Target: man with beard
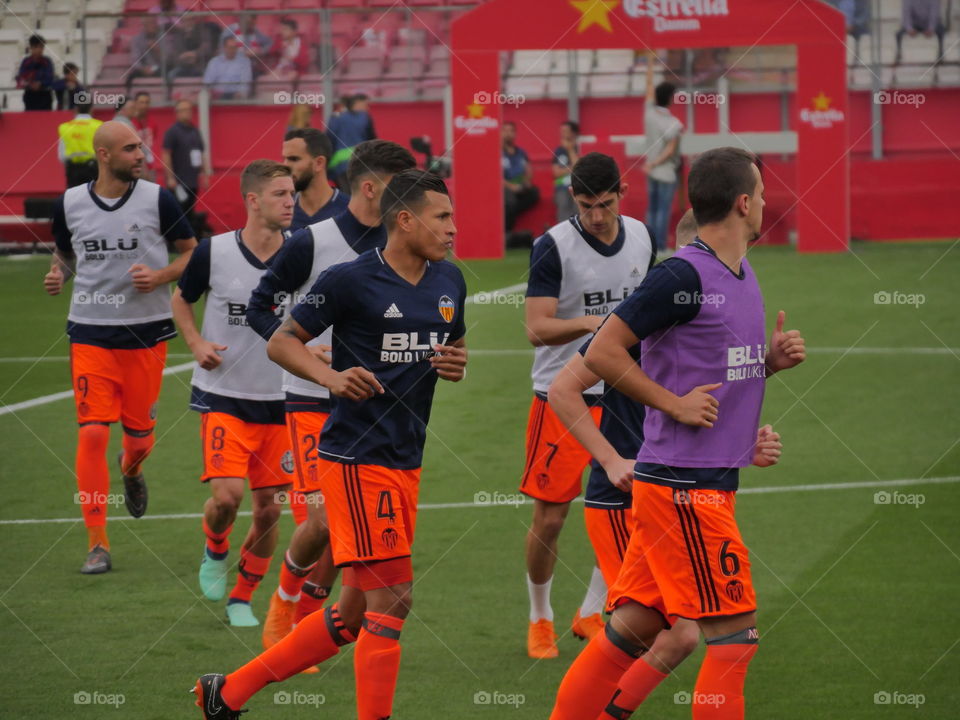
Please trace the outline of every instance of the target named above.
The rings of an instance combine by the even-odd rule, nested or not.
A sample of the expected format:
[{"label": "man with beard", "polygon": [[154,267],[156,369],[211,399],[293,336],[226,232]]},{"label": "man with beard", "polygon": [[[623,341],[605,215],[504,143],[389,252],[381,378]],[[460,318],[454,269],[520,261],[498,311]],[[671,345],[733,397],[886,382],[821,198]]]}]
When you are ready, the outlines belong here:
[{"label": "man with beard", "polygon": [[[70,363],[79,430],[76,458],[77,496],[88,533],[88,557],[80,572],[99,575],[112,569],[106,529],[107,507],[110,479],[106,456],[111,424],[120,421],[123,428],[123,449],[118,459],[124,484],[126,506],[132,517],[142,517],[147,507],[147,490],[141,466],[153,447],[156,409],[166,357],[166,341],[176,336],[170,308],[169,284],[179,278],[197,241],[170,191],[140,179],[144,169],[142,142],[133,129],[113,120],[98,127],[93,140],[98,163],[97,181],[71,188],[55,204],[52,228],[57,245],[52,265],[43,282],[48,295],[60,294],[68,277],[76,276],[66,331],[70,338]],[[166,242],[170,241],[181,255],[170,263]]]},{"label": "man with beard", "polygon": [[296,193],[293,222],[290,227],[291,232],[334,216],[346,210],[350,197],[330,185],[327,175],[327,169],[332,153],[332,146],[326,134],[314,128],[299,128],[289,131],[285,136],[282,150],[283,162],[291,170]]}]

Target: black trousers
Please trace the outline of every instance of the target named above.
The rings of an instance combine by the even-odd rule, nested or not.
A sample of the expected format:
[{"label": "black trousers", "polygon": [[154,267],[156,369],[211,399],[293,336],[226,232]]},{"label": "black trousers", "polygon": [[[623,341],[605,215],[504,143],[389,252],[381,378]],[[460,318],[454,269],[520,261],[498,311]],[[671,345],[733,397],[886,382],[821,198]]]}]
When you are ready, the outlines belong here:
[{"label": "black trousers", "polygon": [[540,198],[540,194],[539,189],[535,186],[529,186],[516,191],[506,188],[504,190],[504,204],[505,228],[507,232],[512,231],[520,214],[536,205]]},{"label": "black trousers", "polygon": [[67,162],[65,166],[66,176],[66,183],[68,189],[75,186],[85,184],[91,181],[95,181],[98,176],[98,166],[96,161],[91,161],[79,163]]}]

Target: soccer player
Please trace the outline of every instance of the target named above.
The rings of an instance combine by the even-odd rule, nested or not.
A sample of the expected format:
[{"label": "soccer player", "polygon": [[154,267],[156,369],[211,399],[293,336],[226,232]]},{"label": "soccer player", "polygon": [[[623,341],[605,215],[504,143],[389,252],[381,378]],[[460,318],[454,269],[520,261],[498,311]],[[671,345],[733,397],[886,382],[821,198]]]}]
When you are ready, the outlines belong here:
[{"label": "soccer player", "polygon": [[[88,534],[88,554],[81,573],[98,574],[111,570],[110,544],[106,533],[107,503],[110,481],[106,455],[111,423],[122,422],[124,447],[119,459],[127,509],[133,517],[141,517],[146,511],[148,495],[141,466],[153,447],[156,410],[169,339],[176,336],[170,312],[168,284],[178,279],[196,242],[172,193],[140,178],[144,168],[144,154],[140,139],[132,129],[120,123],[106,122],[96,130],[93,140],[98,166],[98,180],[68,189],[55,205],[52,226],[56,247],[51,268],[43,280],[47,294],[59,295],[67,278],[75,275],[67,326],[70,341],[71,373],[79,431],[75,467],[81,507]],[[166,241],[170,241],[181,255],[170,263]]]},{"label": "soccer player", "polygon": [[[264,340],[248,328],[245,306],[250,293],[284,242],[284,232],[293,217],[294,187],[289,168],[272,160],[255,160],[245,167],[239,180],[247,216],[245,227],[202,240],[184,271],[171,301],[173,314],[198,364],[193,374],[190,407],[200,412],[203,463],[201,482],[208,483],[211,495],[204,504],[203,531],[207,538],[199,575],[200,589],[209,600],[221,600],[225,594],[229,538],[248,478],[252,496],[253,520],[240,552],[237,580],[227,603],[227,616],[232,627],[248,627],[260,624],[251,609],[251,597],[268,569],[277,541],[282,491],[290,487],[293,477],[293,459],[285,427],[281,370],[267,358]],[[192,305],[206,295],[202,327],[198,332]]]},{"label": "soccer player", "polygon": [[350,197],[338,189],[331,187],[327,174],[327,169],[332,153],[332,146],[326,134],[317,129],[308,127],[290,130],[285,135],[282,149],[283,163],[290,168],[297,194],[291,231],[295,231],[338,214],[346,209]]},{"label": "soccer player", "polygon": [[[519,490],[534,499],[533,521],[526,539],[527,582],[530,604],[527,650],[531,658],[550,658],[558,656],[550,594],[559,536],[571,502],[581,491],[583,471],[590,457],[563,426],[549,406],[546,395],[553,378],[582,343],[581,337],[594,333],[611,309],[637,287],[655,260],[655,249],[644,223],[619,214],[620,201],[627,189],[613,158],[596,152],[583,156],[572,168],[571,191],[579,213],[553,227],[536,241],[531,254],[525,318],[528,339],[536,348],[532,373],[534,394],[527,427],[526,462]],[[603,627],[601,613],[607,589],[600,569],[594,568],[585,599],[574,618],[571,630],[581,638],[589,638]],[[588,391],[593,419],[598,423],[601,410],[596,404],[602,389],[599,384]]]},{"label": "soccer player", "polygon": [[[247,313],[250,325],[267,341],[282,323],[273,310],[284,297],[293,296],[294,303],[310,299],[310,290],[320,273],[332,265],[352,260],[367,250],[385,247],[386,232],[381,222],[380,201],[387,184],[396,173],[415,167],[415,159],[409,151],[394,142],[374,140],[361,143],[355,148],[348,165],[347,178],[352,193],[347,210],[337,216],[297,232],[288,240],[250,298]],[[267,649],[288,633],[301,618],[322,606],[337,575],[328,546],[327,518],[318,480],[318,438],[330,411],[330,394],[327,388],[289,373],[284,373],[287,419],[297,475],[291,503],[298,524],[285,555],[278,588],[272,597],[263,632],[263,645]],[[332,332],[328,330],[310,345],[315,352],[330,346]]]},{"label": "soccer player", "polygon": [[[267,345],[270,356],[293,373],[328,387],[336,399],[319,443],[319,479],[328,510],[334,562],[351,570],[341,598],[344,614],[337,604],[305,617],[287,637],[232,674],[204,674],[194,688],[206,720],[236,719],[244,703],[268,683],[283,680],[336,654],[341,646],[357,638],[354,654],[358,717],[362,720],[381,720],[390,716],[401,656],[399,637],[412,601],[411,555],[422,453],[437,378],[459,382],[466,367],[464,309],[467,290],[460,270],[444,259],[455,235],[450,201],[443,180],[417,169],[397,173],[384,191],[381,208],[388,235],[385,249],[368,251],[354,261],[327,269],[310,291],[326,301],[298,305]],[[317,359],[305,344],[329,327],[333,328],[332,367]],[[350,617],[359,609],[363,616],[361,630]]]},{"label": "soccer player", "polygon": [[[585,516],[587,531],[606,585],[613,586],[620,571],[634,526],[630,491],[633,485],[635,457],[643,439],[644,407],[611,387],[606,387],[600,401],[603,411],[599,428],[592,421],[582,394],[601,380],[585,366],[583,357],[589,346],[589,340],[567,363],[551,385],[548,397],[551,405],[558,417],[593,458],[585,496]],[[684,618],[673,618],[670,631],[659,633],[644,660],[647,678],[657,683],[689,656],[699,643],[699,628],[695,621]],[[561,688],[553,720],[575,720],[581,717],[596,717],[603,707],[585,708],[581,700],[588,694],[572,680]],[[765,466],[778,462],[782,446],[779,437],[770,426],[764,426],[758,433],[754,464]],[[634,361],[639,360],[641,346],[637,345],[629,350]],[[589,662],[590,654],[586,652],[584,659],[576,662]],[[608,699],[608,694],[599,698],[601,704]]]},{"label": "soccer player", "polygon": [[[585,355],[585,365],[608,384],[646,407],[643,442],[634,471],[633,504],[636,524],[621,571],[608,596],[613,615],[604,632],[595,637],[566,674],[554,713],[555,718],[628,718],[665,674],[641,658],[674,616],[696,620],[708,646],[693,697],[693,716],[699,720],[737,720],[744,717],[743,686],[749,662],[757,649],[756,604],[748,555],[735,521],[734,508],[740,468],[757,461],[757,432],[766,378],[805,360],[804,342],[798,330],[783,331],[785,313],[779,312],[771,340],[766,344],[763,300],[756,278],[745,256],[749,244],[759,238],[764,204],[762,180],[753,155],[735,148],[720,148],[703,153],[690,168],[689,195],[698,226],[698,238],[651,272],[639,289],[619,306],[600,330]],[[642,369],[629,350],[640,342]]]}]

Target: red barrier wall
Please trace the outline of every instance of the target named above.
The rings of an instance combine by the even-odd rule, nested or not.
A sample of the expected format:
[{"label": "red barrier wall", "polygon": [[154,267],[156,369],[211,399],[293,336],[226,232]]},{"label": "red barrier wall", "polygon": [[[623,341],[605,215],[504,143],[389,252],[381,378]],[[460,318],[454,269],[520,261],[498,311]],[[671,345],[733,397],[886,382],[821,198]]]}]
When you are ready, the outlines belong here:
[{"label": "red barrier wall", "polygon": [[[960,89],[930,89],[922,91],[923,105],[889,105],[883,106],[885,161],[870,161],[871,93],[851,92],[849,102],[849,130],[852,149],[851,180],[851,236],[864,239],[891,239],[925,237],[956,237],[960,222],[960,175],[956,158],[960,154]],[[257,157],[278,157],[287,114],[282,107],[215,107],[212,114],[213,162],[217,175],[202,202],[217,230],[242,223],[238,178],[242,165]],[[0,215],[22,215],[24,197],[57,195],[64,188],[63,170],[57,159],[57,125],[70,117],[70,113],[47,112],[0,114]],[[520,220],[520,227],[538,233],[554,221],[550,167],[559,124],[566,116],[566,101],[531,101],[521,106],[504,108],[504,119],[518,122],[518,144],[529,152],[544,201]],[[645,179],[633,160],[625,157],[622,144],[608,142],[609,136],[642,133],[643,98],[587,99],[580,104],[583,133],[600,135],[598,144],[584,147],[612,154],[621,164],[630,187],[623,206],[626,213],[643,218],[646,207]],[[378,135],[407,145],[412,136],[430,134],[438,151],[443,139],[442,107],[439,103],[374,104],[373,113]],[[765,182],[768,188],[767,231],[770,242],[783,242],[795,224],[790,209],[794,202],[795,164],[791,158],[764,157]],[[734,132],[778,130],[782,113],[778,94],[735,95],[729,112]],[[715,108],[697,106],[696,130],[708,132],[718,129]],[[151,112],[152,120],[164,131],[173,121],[172,110],[162,107]],[[2,240],[34,240],[30,231],[4,228]],[[794,99],[788,117],[797,116]],[[685,120],[685,108],[673,108]]]}]

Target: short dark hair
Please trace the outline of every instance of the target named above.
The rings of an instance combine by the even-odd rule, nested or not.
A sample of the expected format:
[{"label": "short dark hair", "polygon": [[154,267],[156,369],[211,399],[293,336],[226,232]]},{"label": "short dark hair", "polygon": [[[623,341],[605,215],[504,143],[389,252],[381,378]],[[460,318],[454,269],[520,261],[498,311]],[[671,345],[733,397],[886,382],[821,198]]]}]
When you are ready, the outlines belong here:
[{"label": "short dark hair", "polygon": [[284,17],[280,22],[280,24],[285,25],[296,31],[298,28],[298,24],[296,20],[290,17]]},{"label": "short dark hair", "polygon": [[580,126],[578,122],[571,120],[567,120],[561,123],[561,127],[565,125],[569,127],[574,134],[579,135],[580,133]]},{"label": "short dark hair", "polygon": [[666,107],[670,105],[676,91],[676,86],[672,83],[668,81],[663,81],[655,87],[655,104],[662,107]]},{"label": "short dark hair", "polygon": [[348,111],[352,111],[356,103],[355,102],[368,100],[369,96],[363,92],[358,92],[351,95],[346,95],[342,101]]},{"label": "short dark hair", "polygon": [[30,47],[45,46],[45,40],[40,34],[34,34],[29,37],[28,43]]},{"label": "short dark hair", "polygon": [[362,178],[366,175],[371,173],[389,175],[395,175],[403,171],[416,167],[416,161],[410,151],[396,143],[383,140],[370,140],[361,143],[355,147],[347,168],[347,175],[348,183],[352,191],[357,189]]},{"label": "short dark hair", "polygon": [[400,211],[406,209],[414,212],[420,210],[425,203],[427,191],[450,195],[443,180],[438,176],[432,173],[417,169],[410,169],[396,173],[386,187],[381,198],[380,205],[381,215],[384,223],[388,229],[395,225],[397,216]]},{"label": "short dark hair", "polygon": [[329,162],[333,153],[331,141],[325,133],[315,128],[307,127],[309,128],[298,128],[287,131],[284,137],[284,141],[296,139],[302,139],[306,146],[308,153],[314,158],[322,156]]},{"label": "short dark hair", "polygon": [[743,194],[752,195],[756,187],[756,180],[752,168],[756,163],[756,157],[751,153],[743,149],[731,147],[721,147],[704,152],[692,164],[688,180],[688,195],[697,224],[701,226],[724,220],[731,211],[737,198]]},{"label": "short dark hair", "polygon": [[516,123],[512,121],[505,121],[502,123],[502,127],[505,127],[510,126],[516,128]]},{"label": "short dark hair", "polygon": [[146,91],[141,90],[136,93],[134,97],[135,100],[139,99],[141,96],[145,96],[150,97],[150,93]]},{"label": "short dark hair", "polygon": [[270,159],[259,159],[251,162],[242,170],[240,181],[241,194],[245,198],[249,192],[260,194],[265,186],[273,179],[279,177],[290,177],[292,173],[287,166]]},{"label": "short dark hair", "polygon": [[85,102],[75,102],[74,108],[78,113],[89,114],[91,113],[93,105],[92,101],[88,100]]},{"label": "short dark hair", "polygon": [[66,75],[71,72],[79,72],[79,66],[72,62],[66,62],[63,66],[62,74]]},{"label": "short dark hair", "polygon": [[579,159],[574,165],[571,171],[571,185],[574,195],[586,195],[596,197],[608,192],[619,192],[621,187],[621,176],[616,161],[610,156],[597,152],[590,152]]}]

